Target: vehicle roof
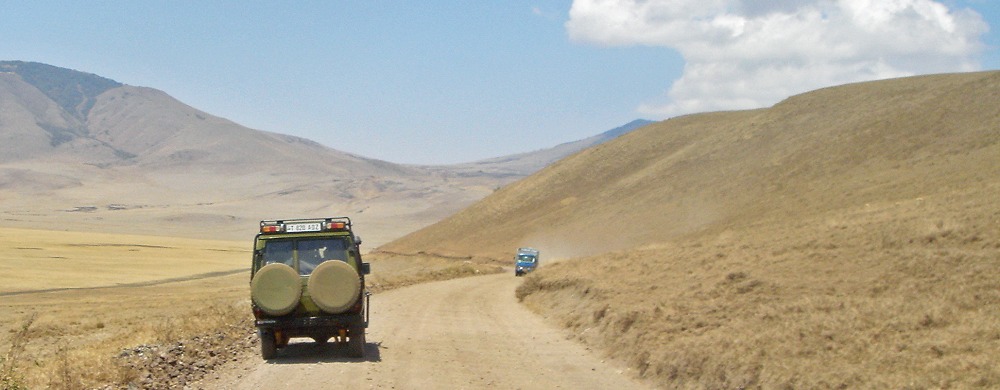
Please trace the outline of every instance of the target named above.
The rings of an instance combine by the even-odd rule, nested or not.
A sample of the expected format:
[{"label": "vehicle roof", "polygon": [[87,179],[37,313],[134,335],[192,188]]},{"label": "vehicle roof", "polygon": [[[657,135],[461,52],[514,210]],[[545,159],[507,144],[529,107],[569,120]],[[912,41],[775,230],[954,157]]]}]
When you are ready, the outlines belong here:
[{"label": "vehicle roof", "polygon": [[353,236],[350,231],[344,230],[340,231],[309,232],[291,233],[257,233],[258,238],[267,240],[270,239],[293,238],[323,237],[342,236],[353,238]]},{"label": "vehicle roof", "polygon": [[526,254],[533,255],[537,256],[540,252],[536,249],[528,247],[520,247],[522,248],[518,248],[518,254]]}]

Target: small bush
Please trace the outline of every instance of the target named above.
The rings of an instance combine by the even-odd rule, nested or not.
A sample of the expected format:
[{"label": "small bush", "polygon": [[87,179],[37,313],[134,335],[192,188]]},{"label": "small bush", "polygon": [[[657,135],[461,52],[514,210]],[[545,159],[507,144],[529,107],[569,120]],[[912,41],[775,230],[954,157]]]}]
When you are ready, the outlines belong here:
[{"label": "small bush", "polygon": [[74,390],[83,389],[84,387],[80,380],[79,374],[76,371],[77,367],[71,362],[66,349],[63,347],[58,350],[58,361],[57,365],[49,379],[50,379],[49,388],[55,389]]},{"label": "small bush", "polygon": [[23,379],[17,370],[20,355],[24,350],[29,338],[29,329],[36,317],[33,315],[26,320],[12,338],[10,346],[8,350],[0,359],[0,390],[16,390],[27,389]]}]

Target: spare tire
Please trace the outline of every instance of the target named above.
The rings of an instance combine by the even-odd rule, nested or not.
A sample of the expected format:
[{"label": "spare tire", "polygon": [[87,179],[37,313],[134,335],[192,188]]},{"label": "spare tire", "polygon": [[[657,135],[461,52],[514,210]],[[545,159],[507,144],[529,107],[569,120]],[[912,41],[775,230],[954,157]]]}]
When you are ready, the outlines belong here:
[{"label": "spare tire", "polygon": [[298,305],[302,291],[301,281],[297,272],[290,266],[280,263],[272,263],[265,266],[256,272],[251,282],[251,297],[254,303],[267,314],[276,316],[288,314]]},{"label": "spare tire", "polygon": [[349,309],[355,302],[360,293],[361,285],[359,275],[351,265],[339,260],[328,260],[317,266],[308,279],[307,286],[310,297],[319,308],[328,313],[334,314],[341,313]]}]

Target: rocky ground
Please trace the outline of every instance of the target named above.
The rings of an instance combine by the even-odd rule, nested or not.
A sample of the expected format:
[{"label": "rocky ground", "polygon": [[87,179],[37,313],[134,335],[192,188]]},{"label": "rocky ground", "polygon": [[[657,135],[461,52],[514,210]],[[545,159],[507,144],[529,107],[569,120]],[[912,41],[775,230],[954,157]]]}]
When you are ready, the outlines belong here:
[{"label": "rocky ground", "polygon": [[212,375],[218,369],[231,362],[235,362],[259,348],[259,343],[251,324],[247,323],[208,335],[198,336],[166,345],[141,345],[122,351],[116,360],[120,363],[127,380],[118,386],[107,385],[101,389],[198,389],[193,384]]}]

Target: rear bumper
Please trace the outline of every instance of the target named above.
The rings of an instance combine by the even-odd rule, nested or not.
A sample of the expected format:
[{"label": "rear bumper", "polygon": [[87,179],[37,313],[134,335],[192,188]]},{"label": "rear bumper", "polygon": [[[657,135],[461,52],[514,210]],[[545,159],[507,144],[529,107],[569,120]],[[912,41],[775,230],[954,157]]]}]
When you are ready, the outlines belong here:
[{"label": "rear bumper", "polygon": [[345,328],[353,326],[364,325],[364,319],[360,313],[347,314],[313,317],[272,318],[259,319],[255,321],[255,326],[259,328],[279,329],[286,330],[302,329],[323,328]]},{"label": "rear bumper", "polygon": [[280,334],[286,337],[310,337],[318,339],[325,339],[336,336],[346,330],[367,327],[361,313],[347,314],[316,317],[272,318],[259,319],[254,322],[261,335],[269,335]]}]

